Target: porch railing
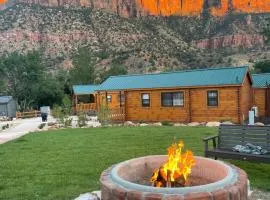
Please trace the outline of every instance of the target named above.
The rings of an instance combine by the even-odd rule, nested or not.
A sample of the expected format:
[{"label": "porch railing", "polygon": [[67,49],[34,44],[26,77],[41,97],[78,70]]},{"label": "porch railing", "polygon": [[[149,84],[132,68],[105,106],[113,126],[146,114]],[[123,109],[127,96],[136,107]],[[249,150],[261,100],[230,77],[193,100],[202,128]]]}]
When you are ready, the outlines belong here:
[{"label": "porch railing", "polygon": [[75,105],[74,110],[76,112],[81,112],[94,111],[92,110],[96,111],[96,103],[90,103],[86,104],[79,104]]}]

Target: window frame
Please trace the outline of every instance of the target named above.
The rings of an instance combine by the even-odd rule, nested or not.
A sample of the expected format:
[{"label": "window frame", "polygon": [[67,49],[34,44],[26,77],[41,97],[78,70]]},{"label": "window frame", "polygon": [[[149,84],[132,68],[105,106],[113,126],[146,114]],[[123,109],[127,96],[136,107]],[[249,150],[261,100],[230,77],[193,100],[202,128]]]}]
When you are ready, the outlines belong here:
[{"label": "window frame", "polygon": [[[107,95],[106,98],[107,103],[111,103],[112,101],[112,95]],[[109,97],[111,98],[108,98]]]},{"label": "window frame", "polygon": [[[141,93],[141,107],[146,108],[152,107],[151,106],[151,97],[150,93],[144,92],[145,93]],[[144,98],[143,100],[143,95],[148,95],[149,97],[149,104],[148,105],[144,105],[143,102]]]},{"label": "window frame", "polygon": [[[219,106],[219,102],[220,98],[219,97],[219,91],[217,90],[207,90],[206,95],[207,106],[211,108],[211,107],[215,107],[214,108]],[[216,105],[210,105],[209,103],[209,99],[210,101],[209,96],[210,92],[216,92]]]},{"label": "window frame", "polygon": [[[185,92],[183,91],[174,91],[172,92],[161,92],[161,107],[184,107],[185,105]],[[181,105],[173,105],[174,97],[173,99],[173,94],[177,93],[180,93],[180,98],[182,93],[183,104]],[[170,94],[171,96],[171,103],[173,104],[169,105],[164,105],[163,102],[163,95],[166,94]]]}]

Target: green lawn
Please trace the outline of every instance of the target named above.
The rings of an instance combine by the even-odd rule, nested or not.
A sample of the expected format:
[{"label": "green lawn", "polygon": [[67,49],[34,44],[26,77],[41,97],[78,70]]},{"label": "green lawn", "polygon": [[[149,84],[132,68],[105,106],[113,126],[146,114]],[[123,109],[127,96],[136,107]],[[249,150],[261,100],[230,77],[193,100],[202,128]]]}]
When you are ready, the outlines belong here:
[{"label": "green lawn", "polygon": [[[30,134],[15,141],[0,146],[0,199],[20,199],[24,200],[45,199],[61,200],[62,199],[72,199],[82,193],[99,189],[99,176],[102,171],[113,164],[136,157],[154,154],[165,154],[168,146],[173,142],[174,138],[185,140],[186,148],[190,149],[197,155],[203,155],[203,145],[202,138],[216,134],[217,129],[213,128],[165,127],[144,127],[124,128],[118,127],[116,128],[78,129],[71,129]],[[258,164],[254,164],[246,162],[232,162],[246,170],[253,186],[259,188],[266,190],[270,190],[270,165]]]}]

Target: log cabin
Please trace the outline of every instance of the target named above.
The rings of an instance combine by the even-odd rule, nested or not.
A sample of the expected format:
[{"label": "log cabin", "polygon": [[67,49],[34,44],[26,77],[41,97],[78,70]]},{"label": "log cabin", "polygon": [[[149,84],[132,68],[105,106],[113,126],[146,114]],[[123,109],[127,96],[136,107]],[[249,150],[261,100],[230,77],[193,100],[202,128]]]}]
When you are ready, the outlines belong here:
[{"label": "log cabin", "polygon": [[135,75],[113,76],[104,81],[97,89],[97,110],[104,102],[115,114],[117,111],[123,114],[123,120],[130,121],[160,122],[164,121],[177,122],[196,122],[219,121],[231,121],[235,123],[241,123],[248,118],[248,112],[253,105],[252,90],[252,78],[247,67],[229,67],[225,68],[219,68],[201,69],[184,71],[153,74]]},{"label": "log cabin", "polygon": [[253,83],[253,98],[254,106],[255,104],[258,108],[258,115],[257,117],[261,118],[268,117],[269,119],[270,115],[270,73],[264,73],[262,74],[254,74],[252,75]]},{"label": "log cabin", "polygon": [[[185,123],[194,122],[223,121],[231,121],[234,123],[242,123],[248,119],[248,112],[252,107],[257,106],[261,117],[269,116],[269,91],[267,81],[270,83],[270,74],[265,74],[251,75],[247,66],[241,67],[211,68],[153,74],[133,75],[111,76],[100,85],[78,86],[73,87],[74,93],[75,110],[81,111],[93,108],[98,112],[104,104],[110,111],[112,120],[144,122],[160,122],[165,121]],[[87,103],[82,103],[78,98],[84,95],[92,96],[91,106],[89,107]]]}]

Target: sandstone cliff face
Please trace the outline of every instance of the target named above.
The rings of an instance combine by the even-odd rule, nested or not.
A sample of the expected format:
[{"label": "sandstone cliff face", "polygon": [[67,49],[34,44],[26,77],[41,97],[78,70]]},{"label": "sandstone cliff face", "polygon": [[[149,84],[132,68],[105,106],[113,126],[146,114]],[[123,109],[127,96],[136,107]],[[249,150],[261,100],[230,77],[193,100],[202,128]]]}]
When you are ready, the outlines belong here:
[{"label": "sandstone cliff face", "polygon": [[228,35],[219,37],[215,37],[208,39],[204,39],[196,41],[193,43],[195,44],[197,48],[204,49],[219,49],[228,47],[233,48],[237,47],[250,48],[257,47],[255,46],[263,47],[265,43],[265,39],[262,35],[256,34],[252,35],[246,34],[236,34],[234,35]]},{"label": "sandstone cliff face", "polygon": [[159,16],[200,16],[205,10],[214,16],[224,16],[228,13],[266,13],[270,12],[270,5],[269,0],[179,0],[135,0],[18,0],[19,2],[39,4],[45,6],[52,6],[50,7],[67,5],[76,6],[82,6],[95,8],[100,9],[105,9],[116,13],[123,17],[144,16],[152,15]]},{"label": "sandstone cliff face", "polygon": [[[231,15],[223,18],[207,17],[147,17],[126,19],[115,14],[94,9],[82,8],[78,9],[64,7],[58,8],[33,6],[28,4],[18,4],[0,14],[0,56],[15,51],[25,53],[30,50],[35,49],[44,51],[44,58],[48,66],[56,69],[60,66],[67,67],[71,66],[72,57],[82,45],[87,47],[97,57],[99,69],[102,69],[114,64],[126,66],[131,73],[148,72],[198,67],[207,67],[221,65],[233,65],[239,61],[237,57],[234,61],[231,57],[235,55],[244,55],[241,64],[246,64],[250,60],[257,60],[258,56],[270,58],[270,50],[264,43],[263,37],[259,34],[264,26],[268,23],[267,15]],[[96,7],[106,7],[110,1],[92,1],[90,5]],[[135,11],[131,9],[133,4],[127,7],[125,15],[128,16]],[[115,7],[117,12],[117,3]]]}]

